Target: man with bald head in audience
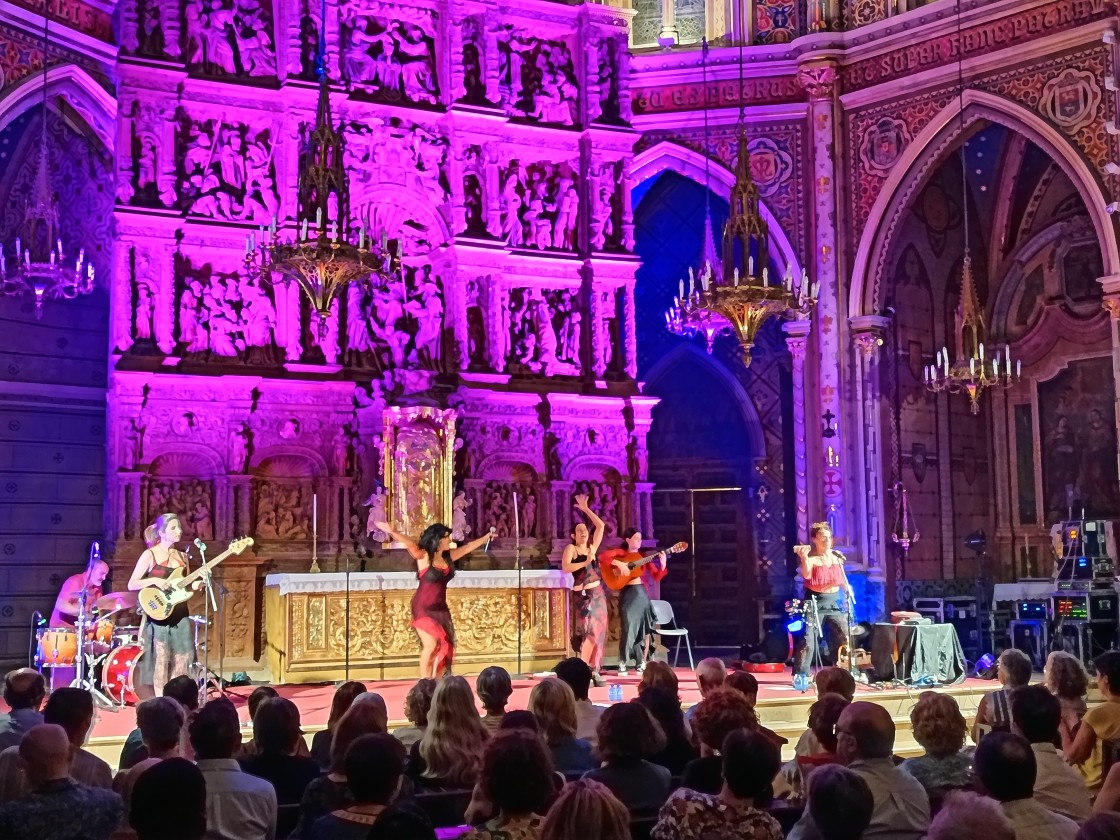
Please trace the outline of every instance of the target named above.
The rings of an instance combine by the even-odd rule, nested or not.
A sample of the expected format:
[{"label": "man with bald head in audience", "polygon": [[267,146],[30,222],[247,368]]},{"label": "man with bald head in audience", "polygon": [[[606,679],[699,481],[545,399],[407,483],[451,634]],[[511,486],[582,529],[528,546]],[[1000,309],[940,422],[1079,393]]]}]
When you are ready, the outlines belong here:
[{"label": "man with bald head in audience", "polygon": [[18,748],[31,792],[0,807],[0,838],[7,840],[107,840],[120,825],[123,814],[123,802],[114,792],[80,784],[70,777],[73,751],[70,735],[61,726],[49,723],[33,727],[25,736]]},{"label": "man with bald head in audience", "polygon": [[[836,727],[837,757],[867,783],[875,802],[870,823],[862,836],[862,840],[918,840],[927,832],[930,821],[930,805],[927,793],[920,783],[896,767],[892,758],[896,727],[890,714],[885,708],[870,702],[856,702],[850,704],[841,714]],[[820,840],[821,833],[807,810],[788,836],[788,840]]]},{"label": "man with bald head in audience", "polygon": [[0,750],[19,744],[25,734],[33,727],[45,722],[39,710],[45,695],[45,681],[41,673],[30,668],[22,668],[9,672],[5,677],[3,695],[4,701],[11,708],[9,713],[0,715]]},{"label": "man with bald head in audience", "polygon": [[1067,817],[1049,810],[1036,800],[1034,794],[1037,770],[1036,756],[1029,741],[1020,735],[1009,732],[993,731],[982,738],[976,749],[974,760],[974,767],[980,789],[999,803],[1015,831],[1016,840],[1073,840],[1078,834],[1078,824]]}]

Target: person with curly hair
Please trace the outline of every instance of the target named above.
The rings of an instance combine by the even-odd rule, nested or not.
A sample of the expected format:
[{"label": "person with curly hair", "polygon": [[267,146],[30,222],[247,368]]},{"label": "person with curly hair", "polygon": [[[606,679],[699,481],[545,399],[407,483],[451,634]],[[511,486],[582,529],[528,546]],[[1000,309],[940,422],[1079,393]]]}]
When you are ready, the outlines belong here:
[{"label": "person with curly hair", "polygon": [[1059,730],[1062,751],[1067,752],[1072,745],[1075,732],[1087,710],[1086,697],[1089,685],[1089,676],[1081,661],[1066,651],[1053,651],[1049,655],[1045,664],[1043,674],[1043,683],[1048,690],[1058,698],[1061,710],[1061,719]]},{"label": "person with curly hair", "polygon": [[351,680],[344,683],[337,688],[333,697],[326,728],[316,733],[313,737],[310,752],[311,757],[315,759],[321,768],[325,770],[329,767],[332,734],[338,722],[352,704],[355,698],[367,690],[363,683]]},{"label": "person with curly hair", "polygon": [[[684,720],[679,698],[667,688],[654,684],[641,691],[636,701],[648,710],[661,727],[666,737],[666,745],[661,751],[650,757],[651,761],[664,767],[674,776],[680,776],[689,762],[697,758],[698,752],[691,742]],[[657,663],[651,662],[644,676],[649,675]]]},{"label": "person with curly hair", "polygon": [[492,733],[499,728],[505,713],[505,709],[513,690],[510,674],[507,670],[499,666],[490,666],[483,669],[476,679],[476,690],[485,712],[482,720],[488,731]]},{"label": "person with curly hair", "polygon": [[416,783],[429,790],[472,789],[477,781],[483,750],[489,736],[475,707],[474,696],[466,679],[459,676],[447,676],[440,680],[433,694],[429,717],[429,725],[422,739],[413,746],[409,774]]},{"label": "person with curly hair", "polygon": [[617,704],[605,710],[598,727],[598,753],[603,762],[601,767],[587,772],[583,778],[602,782],[635,815],[654,815],[667,799],[671,789],[671,775],[667,769],[647,759],[664,749],[665,737],[660,727],[646,708],[635,701]]},{"label": "person with curly hair", "polygon": [[723,784],[720,751],[727,735],[736,730],[743,729],[756,730],[758,723],[756,713],[745,696],[733,688],[721,687],[713,690],[696,706],[692,721],[693,734],[699,743],[700,757],[686,765],[681,785],[703,793],[719,794]]},{"label": "person with curly hair", "polygon": [[571,574],[573,579],[571,603],[572,625],[572,647],[591,670],[593,683],[600,687],[606,684],[600,673],[608,630],[608,603],[599,568],[597,553],[605,532],[605,523],[588,505],[588,495],[580,494],[574,497],[576,510],[584,514],[594,527],[592,532],[584,522],[575,521],[570,534],[571,542],[564,548],[561,560],[561,570]]},{"label": "person with curly hair", "polygon": [[968,731],[966,722],[954,697],[931,691],[921,693],[910,714],[914,738],[925,750],[925,755],[907,759],[900,764],[900,769],[919,781],[928,792],[971,785],[971,755],[963,750]]},{"label": "person with curly hair", "polygon": [[428,717],[434,692],[438,681],[430,678],[422,678],[411,687],[406,696],[404,703],[404,715],[411,725],[396,729],[391,733],[400,740],[407,750],[411,749],[414,744],[421,740],[428,726]]},{"label": "person with curly hair", "polygon": [[483,755],[481,778],[475,789],[469,812],[485,811],[496,815],[460,837],[460,840],[537,840],[548,808],[560,785],[545,744],[538,734],[524,729],[499,731],[487,745]]},{"label": "person with curly hair", "polygon": [[538,682],[530,693],[528,711],[534,715],[550,752],[552,763],[558,773],[568,776],[581,774],[596,767],[591,745],[587,740],[576,737],[577,723],[575,697],[570,687],[560,679],[550,678]]},{"label": "person with curly hair", "polygon": [[586,778],[566,784],[549,810],[541,829],[540,840],[621,840],[631,840],[630,816],[626,808],[606,786],[596,781]]}]

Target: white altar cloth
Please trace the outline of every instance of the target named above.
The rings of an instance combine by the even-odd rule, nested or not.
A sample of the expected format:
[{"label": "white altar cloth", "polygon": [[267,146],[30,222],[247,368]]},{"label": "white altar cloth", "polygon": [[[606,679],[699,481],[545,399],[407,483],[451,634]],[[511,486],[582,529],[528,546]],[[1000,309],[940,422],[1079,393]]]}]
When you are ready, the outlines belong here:
[{"label": "white altar cloth", "polygon": [[[279,595],[340,592],[346,589],[346,574],[341,572],[313,574],[271,574],[265,577],[265,587],[279,587]],[[417,587],[416,572],[355,572],[350,574],[350,592],[360,592],[413,589]],[[519,572],[515,570],[488,570],[484,571],[457,571],[454,578],[448,583],[449,588],[494,589],[517,589]],[[570,574],[554,569],[528,569],[520,571],[521,585],[523,589],[562,589],[572,587],[573,580]]]}]

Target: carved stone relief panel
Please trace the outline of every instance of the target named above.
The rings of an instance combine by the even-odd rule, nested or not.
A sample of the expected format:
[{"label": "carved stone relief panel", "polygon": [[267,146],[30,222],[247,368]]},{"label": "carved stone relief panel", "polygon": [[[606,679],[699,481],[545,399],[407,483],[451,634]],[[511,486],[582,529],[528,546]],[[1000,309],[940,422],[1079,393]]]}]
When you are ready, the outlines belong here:
[{"label": "carved stone relief panel", "polygon": [[183,57],[190,72],[206,77],[272,77],[276,75],[276,56],[273,38],[273,10],[271,0],[185,0],[183,24]]},{"label": "carved stone relief panel", "polygon": [[439,370],[443,363],[443,343],[444,309],[443,282],[430,264],[406,265],[403,270],[405,283],[392,282],[376,287],[352,285],[348,288],[345,306],[345,347],[343,361],[347,366],[380,370],[411,368]]},{"label": "carved stone relief panel", "polygon": [[281,358],[275,343],[277,317],[273,287],[242,276],[240,272],[222,272],[209,262],[195,266],[188,257],[180,257],[177,262],[176,279],[176,337],[180,353],[196,360],[221,359],[259,365],[273,365]]},{"label": "carved stone relief panel", "polygon": [[134,101],[122,122],[121,131],[124,135],[124,147],[118,150],[118,201],[153,207],[171,207],[177,202],[174,145],[174,124],[163,107],[150,103]]},{"label": "carved stone relief panel", "polygon": [[570,46],[562,39],[547,40],[507,29],[508,34],[498,45],[498,58],[499,92],[506,111],[510,116],[527,118],[543,124],[571,126],[578,121],[579,85]]},{"label": "carved stone relief panel", "polygon": [[185,540],[196,538],[206,541],[214,539],[214,493],[213,482],[206,479],[180,478],[167,478],[156,476],[147,476],[144,482],[144,515],[140,518],[144,522],[150,522],[163,513],[174,512],[179,514]]},{"label": "carved stone relief panel", "polygon": [[255,478],[253,482],[253,492],[255,535],[260,540],[310,540],[312,533],[311,519],[312,509],[312,488],[309,480],[274,478]]},{"label": "carved stone relief panel", "polygon": [[272,128],[257,128],[219,118],[195,120],[181,109],[177,134],[177,165],[179,208],[190,214],[216,219],[253,222],[268,225],[279,209],[275,164],[273,159],[274,141]]},{"label": "carved stone relief panel", "polygon": [[416,197],[426,199],[434,209],[441,207],[450,201],[450,185],[446,170],[449,145],[448,139],[421,125],[409,123],[395,118],[376,118],[352,122],[347,128],[347,168],[351,178],[352,206],[356,212],[368,199],[367,195],[382,189],[388,184],[406,187]]},{"label": "carved stone relief panel", "polygon": [[578,180],[578,167],[573,164],[540,162],[523,165],[514,159],[502,173],[502,236],[511,247],[572,251],[578,247],[578,225],[580,206],[580,195],[576,184]]},{"label": "carved stone relief panel", "polygon": [[[491,480],[475,490],[478,495],[477,506],[481,528],[479,533],[484,533],[492,527],[496,529],[495,538],[504,539],[517,535],[523,538],[534,538],[538,536],[538,512],[539,508],[538,491],[532,484],[497,480]],[[516,497],[516,517],[515,512],[515,493]]]}]

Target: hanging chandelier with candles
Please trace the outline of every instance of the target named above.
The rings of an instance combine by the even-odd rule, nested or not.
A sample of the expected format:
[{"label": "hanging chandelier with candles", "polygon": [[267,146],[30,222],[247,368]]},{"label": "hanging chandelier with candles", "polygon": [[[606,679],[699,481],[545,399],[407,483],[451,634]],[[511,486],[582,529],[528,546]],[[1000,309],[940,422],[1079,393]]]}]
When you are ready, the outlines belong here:
[{"label": "hanging chandelier with candles", "polygon": [[59,208],[52,189],[47,137],[47,62],[49,39],[49,20],[44,16],[42,112],[38,164],[32,194],[24,214],[19,236],[15,238],[10,261],[6,248],[0,242],[0,296],[15,297],[29,295],[33,298],[36,318],[42,319],[43,304],[46,299],[71,299],[92,293],[94,286],[94,267],[86,258],[85,248],[79,248],[76,257],[68,257],[61,240]]}]

